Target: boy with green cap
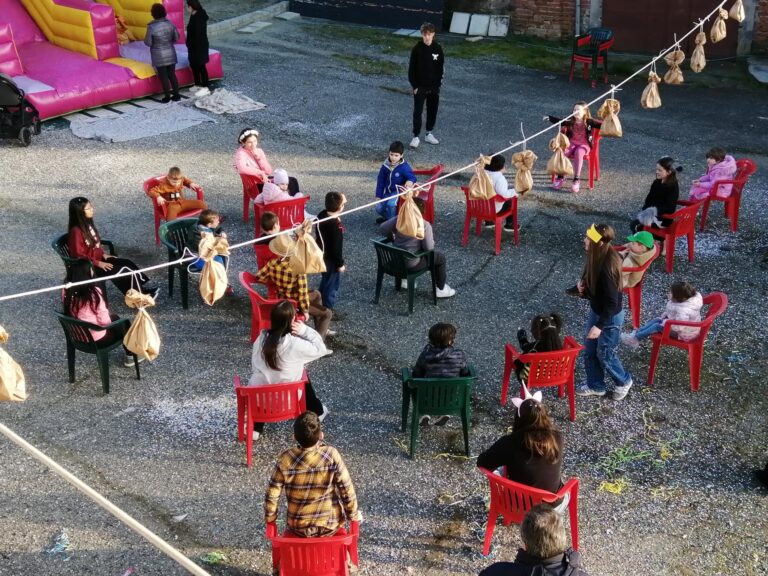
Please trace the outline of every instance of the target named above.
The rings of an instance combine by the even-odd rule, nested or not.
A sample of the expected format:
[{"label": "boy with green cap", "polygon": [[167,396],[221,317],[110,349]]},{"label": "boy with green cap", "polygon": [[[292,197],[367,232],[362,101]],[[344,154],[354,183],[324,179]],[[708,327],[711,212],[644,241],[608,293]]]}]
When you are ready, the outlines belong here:
[{"label": "boy with green cap", "polygon": [[[639,268],[646,264],[653,256],[655,252],[655,244],[653,235],[649,232],[645,231],[641,231],[627,237],[628,243],[623,246],[617,251],[622,258],[622,269],[631,268]],[[629,272],[622,270],[622,284],[624,288],[634,287],[642,280],[644,272],[636,271]]]}]

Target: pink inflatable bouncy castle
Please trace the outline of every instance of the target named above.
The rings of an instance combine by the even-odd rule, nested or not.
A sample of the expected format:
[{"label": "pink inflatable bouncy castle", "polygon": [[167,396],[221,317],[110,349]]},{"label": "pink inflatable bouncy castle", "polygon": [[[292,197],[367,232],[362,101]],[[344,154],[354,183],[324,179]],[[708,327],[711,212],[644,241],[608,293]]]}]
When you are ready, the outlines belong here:
[{"label": "pink inflatable bouncy castle", "polygon": [[[141,97],[161,92],[161,85],[151,64],[149,49],[143,42],[147,24],[151,21],[150,8],[156,0],[0,0],[0,73],[9,76],[26,94],[27,99],[36,106],[42,118],[47,119],[76,111]],[[192,73],[188,63],[183,16],[184,0],[163,0],[169,19],[176,25],[180,35],[180,43],[175,45],[178,58],[176,73],[181,86],[192,84]],[[122,17],[135,41],[119,45],[115,21],[116,14]],[[209,77],[216,80],[223,77],[220,53],[210,49]]]}]

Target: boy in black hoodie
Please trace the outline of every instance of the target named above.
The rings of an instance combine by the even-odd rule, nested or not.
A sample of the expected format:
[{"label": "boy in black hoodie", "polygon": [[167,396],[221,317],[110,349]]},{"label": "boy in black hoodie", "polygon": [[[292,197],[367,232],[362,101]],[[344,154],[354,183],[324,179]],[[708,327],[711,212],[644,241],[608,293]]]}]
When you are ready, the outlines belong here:
[{"label": "boy in black hoodie", "polygon": [[331,191],[326,194],[325,201],[325,209],[318,214],[318,219],[333,218],[317,225],[316,232],[318,244],[323,249],[326,271],[322,275],[319,290],[322,296],[323,306],[334,310],[340,286],[341,274],[346,271],[343,255],[343,235],[345,230],[338,215],[343,212],[346,202],[346,196],[339,192]]},{"label": "boy in black hoodie", "polygon": [[426,130],[425,142],[436,145],[440,143],[432,133],[436,120],[439,103],[439,94],[444,72],[444,55],[442,47],[434,40],[435,28],[433,24],[426,22],[420,28],[422,39],[412,48],[409,64],[409,81],[413,90],[414,99],[413,122],[413,138],[410,143],[410,148],[417,148],[420,143],[419,137],[422,123],[422,114],[425,101],[427,107]]}]

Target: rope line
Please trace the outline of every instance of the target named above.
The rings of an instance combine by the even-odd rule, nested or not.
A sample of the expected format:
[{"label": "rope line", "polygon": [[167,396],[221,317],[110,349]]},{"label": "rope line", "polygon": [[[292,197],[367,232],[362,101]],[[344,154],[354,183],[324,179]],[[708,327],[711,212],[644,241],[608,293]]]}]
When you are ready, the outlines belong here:
[{"label": "rope line", "polygon": [[[13,294],[0,297],[0,302],[64,289],[74,286],[100,282],[130,275],[174,266],[194,260],[197,256],[183,256],[179,259],[139,269],[134,271],[105,276],[75,283],[70,283]],[[692,34],[700,29],[702,25],[724,6],[728,0],[722,0],[708,15],[694,23],[693,28],[680,38],[675,37],[673,44],[663,50],[649,62],[616,85],[611,85],[609,89],[589,102],[586,106],[591,106],[609,96],[645,70],[651,68],[655,68],[656,62],[669,52],[673,50]],[[314,220],[312,224],[318,224],[342,216],[366,209],[413,191],[424,190],[427,185],[432,185],[472,168],[477,165],[476,161],[462,167],[401,192],[391,196],[373,201],[360,206],[348,209],[335,216]],[[563,123],[573,117],[573,112],[557,122],[529,136],[515,142],[490,156],[502,154],[520,146],[526,147],[527,143],[556,128],[560,128]],[[292,233],[294,227],[272,234],[263,236],[239,243],[230,245],[230,249],[236,249],[254,244],[259,241],[276,237],[282,234]]]}]

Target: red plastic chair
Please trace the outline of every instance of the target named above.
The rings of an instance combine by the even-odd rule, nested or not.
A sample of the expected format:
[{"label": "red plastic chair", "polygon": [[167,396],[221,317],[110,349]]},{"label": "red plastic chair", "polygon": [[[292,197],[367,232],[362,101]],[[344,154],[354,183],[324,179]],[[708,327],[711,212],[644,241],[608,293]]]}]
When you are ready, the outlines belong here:
[{"label": "red plastic chair", "polygon": [[237,418],[238,442],[246,441],[246,462],[248,467],[252,467],[253,426],[257,422],[267,423],[293,420],[306,411],[306,401],[305,384],[308,378],[305,370],[302,380],[298,382],[276,384],[272,385],[246,386],[241,385],[239,376],[234,376],[234,386],[237,402]]},{"label": "red plastic chair", "polygon": [[[742,191],[750,176],[755,173],[757,168],[755,163],[749,159],[740,159],[736,161],[737,171],[732,180],[721,180],[714,183],[709,197],[704,200],[703,210],[699,230],[703,231],[705,226],[711,201],[718,201],[724,203],[725,216],[730,219],[730,229],[735,233],[738,229],[738,221]],[[723,198],[716,195],[718,188],[731,183],[732,189],[730,196]]]},{"label": "red plastic chair", "polygon": [[[501,400],[502,406],[506,405],[510,379],[515,367],[514,361],[518,360],[525,364],[530,364],[528,379],[526,383],[528,389],[557,386],[559,397],[563,398],[567,385],[569,400],[570,420],[574,422],[576,418],[575,407],[575,372],[576,360],[583,347],[571,336],[567,336],[564,341],[564,346],[562,350],[547,352],[537,352],[522,354],[511,344],[505,344],[505,364],[502,383]],[[519,390],[523,398],[522,385]]]},{"label": "red plastic chair", "polygon": [[592,28],[585,34],[575,37],[569,76],[569,82],[573,81],[574,70],[576,62],[583,63],[583,76],[585,80],[589,77],[588,73],[591,64],[592,70],[592,88],[596,87],[597,68],[601,63],[603,67],[603,77],[604,83],[608,84],[608,51],[614,43],[613,30],[606,28]]},{"label": "red plastic chair", "polygon": [[[154,214],[154,221],[156,237],[156,244],[160,245],[159,228],[162,220],[167,222],[167,204],[159,205],[156,198],[152,198],[149,194],[150,190],[161,182],[167,175],[162,175],[148,179],[144,182],[143,187],[145,194],[152,199]],[[203,209],[194,209],[180,212],[176,219],[195,217],[201,213]],[[204,192],[202,187],[198,187],[194,189],[198,200],[204,200]]]},{"label": "red plastic chair", "polygon": [[[590,190],[594,188],[594,182],[599,181],[600,175],[600,154],[599,156],[600,141],[601,137],[599,128],[592,128],[592,145],[589,153],[584,156],[584,160],[587,162],[588,170],[588,186]],[[553,174],[550,180],[554,182],[555,176]],[[560,131],[565,132],[565,128]]]},{"label": "red plastic chair", "polygon": [[261,216],[264,212],[269,211],[275,213],[278,217],[281,230],[290,229],[297,225],[301,224],[304,220],[305,205],[310,198],[309,196],[304,196],[284,201],[267,204],[262,204],[254,203],[255,227],[255,236],[258,236],[260,231],[260,222]]},{"label": "red plastic chair", "polygon": [[253,175],[239,174],[242,180],[243,192],[243,221],[248,222],[250,211],[250,203],[254,201],[261,191],[262,179]]},{"label": "red plastic chair", "polygon": [[347,556],[355,566],[359,565],[357,542],[359,538],[359,521],[351,521],[349,534],[343,527],[333,536],[306,538],[295,536],[286,529],[282,536],[278,536],[276,523],[268,523],[266,527],[266,535],[272,544],[272,554],[273,568],[279,568],[279,576],[348,576]]},{"label": "red plastic chair", "polygon": [[[691,391],[698,391],[700,383],[700,376],[703,359],[703,350],[705,340],[713,322],[718,316],[722,315],[727,307],[728,301],[726,294],[719,292],[713,292],[703,298],[704,306],[710,306],[702,322],[694,322],[667,320],[664,325],[663,333],[651,335],[653,345],[648,376],[648,385],[653,386],[654,374],[661,346],[668,345],[683,349],[688,349]],[[700,332],[697,338],[691,341],[685,341],[670,337],[670,330],[676,326],[693,326],[700,327]]]},{"label": "red plastic chair", "polygon": [[660,215],[658,219],[671,219],[672,223],[669,226],[661,228],[655,228],[651,226],[643,226],[642,229],[651,233],[656,237],[661,239],[665,242],[666,258],[666,273],[672,273],[673,267],[676,238],[683,236],[687,236],[688,256],[689,263],[694,261],[695,222],[698,211],[703,202],[693,202],[681,200],[676,203],[682,207],[672,214],[664,215]]},{"label": "red plastic chair", "polygon": [[489,479],[491,501],[483,549],[483,555],[488,555],[498,516],[502,516],[503,525],[507,526],[511,523],[520,524],[530,509],[541,503],[551,503],[561,499],[570,492],[570,500],[568,504],[572,545],[573,549],[578,550],[578,497],[579,483],[578,478],[570,478],[557,493],[553,493],[521,484],[507,479],[481,467],[480,471]]},{"label": "red plastic chair", "polygon": [[[629,306],[632,317],[632,326],[636,329],[640,327],[642,292],[642,285],[645,278],[645,273],[652,263],[657,259],[661,252],[659,243],[654,243],[654,254],[645,264],[639,267],[623,267],[622,272],[634,273],[635,272],[642,272],[643,275],[639,283],[632,287],[624,287],[622,291],[628,295]],[[615,251],[621,249],[621,246],[614,246]]]},{"label": "red plastic chair", "polygon": [[[242,271],[239,275],[240,282],[246,290],[250,299],[252,311],[251,333],[250,338],[251,344],[255,341],[262,330],[271,328],[271,312],[273,307],[283,299],[276,298],[265,298],[253,288],[253,284],[259,283],[256,276],[246,271]],[[296,306],[298,304],[293,300],[288,300]]]},{"label": "red plastic chair", "polygon": [[[271,260],[279,258],[279,256],[273,253],[269,248],[269,244],[255,244],[253,245],[257,263],[257,267],[260,269],[267,265],[267,263]],[[269,298],[273,299],[277,298],[277,290],[275,285],[271,281],[261,282],[257,280],[255,281],[264,284],[267,288],[267,293]]]},{"label": "red plastic chair", "polygon": [[484,221],[495,221],[495,253],[497,256],[500,252],[501,237],[503,222],[510,214],[513,218],[514,232],[514,245],[518,244],[519,236],[517,206],[518,197],[512,197],[512,205],[510,209],[496,214],[495,201],[506,202],[508,199],[498,195],[489,200],[470,198],[468,187],[462,187],[466,198],[466,212],[462,242],[462,246],[466,246],[468,241],[468,236],[472,218],[476,218],[476,236],[480,235]]},{"label": "red plastic chair", "polygon": [[[424,214],[424,219],[434,225],[435,216],[434,199],[434,191],[436,186],[435,179],[438,178],[444,169],[444,164],[439,164],[430,169],[424,170],[413,170],[414,174],[418,176],[423,175],[428,177],[427,181],[423,184],[429,184],[426,188],[419,191],[418,197],[425,200],[426,204]],[[404,200],[404,197],[400,196],[398,200],[397,208],[398,212]]]}]

